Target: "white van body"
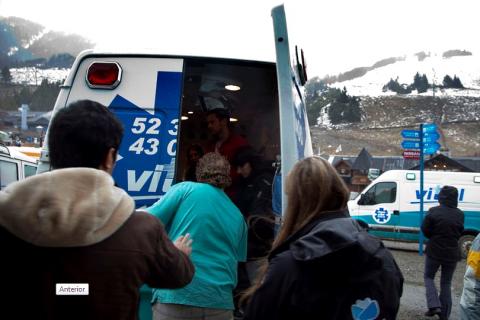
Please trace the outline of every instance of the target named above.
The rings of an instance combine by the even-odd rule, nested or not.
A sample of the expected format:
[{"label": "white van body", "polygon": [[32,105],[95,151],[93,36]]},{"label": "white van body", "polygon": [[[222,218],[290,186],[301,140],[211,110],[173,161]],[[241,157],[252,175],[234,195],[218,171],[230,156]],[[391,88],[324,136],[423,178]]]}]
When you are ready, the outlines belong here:
[{"label": "white van body", "polygon": [[12,147],[8,146],[0,145],[0,190],[12,183],[27,178],[27,177],[35,174],[37,169],[37,159],[33,157],[28,156],[19,150],[18,151],[18,147]]},{"label": "white van body", "polygon": [[[411,241],[419,241],[421,221],[420,208],[420,172],[408,170],[392,170],[384,173],[363,190],[355,199],[348,202],[348,206],[351,216],[369,228],[371,232],[383,238]],[[430,208],[438,205],[438,194],[443,185],[451,185],[456,187],[459,192],[458,207],[465,213],[465,229],[461,241],[462,250],[465,255],[474,237],[480,230],[480,173],[432,171],[424,171],[424,189],[423,193],[424,207],[424,216]]]},{"label": "white van body", "polygon": [[[157,54],[97,52],[90,50],[83,52],[77,57],[67,78],[62,86],[54,108],[52,117],[61,109],[73,102],[84,99],[94,100],[106,106],[114,112],[124,125],[124,135],[113,175],[115,182],[133,197],[138,207],[150,206],[161,198],[173,183],[180,181],[187,165],[186,156],[188,146],[200,144],[207,152],[208,136],[206,121],[206,111],[220,107],[229,109],[234,119],[232,130],[246,138],[250,145],[261,152],[265,160],[273,164],[281,158],[281,170],[287,173],[296,161],[313,154],[302,86],[306,80],[303,57],[295,48],[294,59],[291,58],[283,5],[272,9],[277,57],[275,62],[268,62],[210,57],[178,56]],[[117,68],[119,72],[111,85],[98,85],[92,82],[97,68]],[[38,167],[39,174],[50,169],[48,154],[48,129]],[[275,200],[279,202],[284,183],[285,175],[279,176],[275,185],[278,191]],[[239,91],[229,91],[227,85],[239,86]],[[286,203],[284,203],[277,205],[280,214]]]}]

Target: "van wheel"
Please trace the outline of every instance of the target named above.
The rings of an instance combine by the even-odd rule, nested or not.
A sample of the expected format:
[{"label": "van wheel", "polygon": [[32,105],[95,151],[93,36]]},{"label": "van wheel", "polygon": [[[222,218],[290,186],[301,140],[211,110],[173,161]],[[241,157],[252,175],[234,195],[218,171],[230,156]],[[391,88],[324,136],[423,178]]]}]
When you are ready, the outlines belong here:
[{"label": "van wheel", "polygon": [[461,236],[459,240],[459,246],[461,251],[461,255],[463,259],[466,259],[471,246],[475,237],[476,236],[467,234],[462,236]]}]

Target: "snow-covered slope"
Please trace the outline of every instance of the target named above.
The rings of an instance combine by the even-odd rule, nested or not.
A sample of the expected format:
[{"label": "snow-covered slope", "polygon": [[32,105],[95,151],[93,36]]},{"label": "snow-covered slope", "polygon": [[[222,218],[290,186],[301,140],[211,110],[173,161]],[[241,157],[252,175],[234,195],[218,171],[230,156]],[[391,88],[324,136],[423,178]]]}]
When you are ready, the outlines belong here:
[{"label": "snow-covered slope", "polygon": [[51,83],[56,82],[63,82],[66,78],[70,70],[66,68],[60,68],[42,69],[31,67],[26,67],[24,68],[11,68],[10,71],[12,78],[12,83],[18,84],[29,85],[40,85],[43,80],[46,79]]},{"label": "snow-covered slope", "polygon": [[50,82],[63,82],[67,77],[71,69],[61,68],[63,69],[55,68],[49,69],[27,68],[13,68],[9,70],[12,77],[12,82],[17,84],[32,85],[40,85],[45,78]]},{"label": "snow-covered slope", "polygon": [[[435,95],[444,96],[465,96],[480,97],[480,55],[460,56],[456,56],[449,58],[443,58],[441,53],[432,53],[421,62],[415,55],[408,56],[402,61],[398,61],[392,64],[369,71],[364,76],[347,81],[333,83],[332,86],[340,88],[346,87],[349,94],[357,96],[371,96],[396,95],[396,93],[389,91],[383,93],[382,88],[389,80],[398,78],[399,83],[410,84],[413,82],[414,75],[418,72],[426,75],[430,84],[441,85],[446,74],[447,75],[459,77],[466,90],[447,89],[443,91],[436,87]],[[432,88],[429,91],[420,95],[432,96]],[[412,94],[417,95],[416,90]]]}]

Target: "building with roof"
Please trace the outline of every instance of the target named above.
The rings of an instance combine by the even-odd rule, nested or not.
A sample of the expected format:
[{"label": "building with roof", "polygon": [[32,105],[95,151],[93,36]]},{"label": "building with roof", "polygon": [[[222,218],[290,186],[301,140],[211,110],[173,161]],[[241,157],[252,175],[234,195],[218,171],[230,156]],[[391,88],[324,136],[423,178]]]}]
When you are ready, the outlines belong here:
[{"label": "building with roof", "polygon": [[[420,160],[405,159],[401,156],[372,156],[364,147],[357,156],[344,156],[340,155],[328,156],[323,155],[335,168],[352,192],[360,192],[373,180],[380,174],[386,171],[393,170],[419,170]],[[438,171],[475,172],[480,172],[480,157],[449,157],[441,153],[429,157],[424,160],[424,164],[425,170]]]}]

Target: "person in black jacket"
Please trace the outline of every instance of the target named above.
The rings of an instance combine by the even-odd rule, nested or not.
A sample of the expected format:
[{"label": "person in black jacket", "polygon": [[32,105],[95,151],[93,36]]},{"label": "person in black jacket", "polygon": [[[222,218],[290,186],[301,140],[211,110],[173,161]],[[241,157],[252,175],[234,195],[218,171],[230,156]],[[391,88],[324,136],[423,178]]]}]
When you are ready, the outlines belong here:
[{"label": "person in black jacket", "polygon": [[265,165],[260,155],[250,145],[239,148],[231,162],[240,177],[239,183],[239,187],[235,196],[234,202],[242,213],[248,226],[248,234],[247,263],[241,262],[238,267],[238,283],[235,291],[236,303],[237,307],[235,313],[236,317],[241,317],[241,309],[238,308],[238,300],[242,292],[251,286],[261,264],[261,259],[266,257],[270,250],[274,236],[274,217],[272,209],[272,192],[273,170]]},{"label": "person in black jacket", "polygon": [[[457,263],[461,258],[460,250],[458,244],[464,228],[464,215],[462,211],[457,208],[458,202],[458,190],[452,186],[444,186],[440,191],[438,195],[439,206],[430,208],[422,224],[421,229],[424,234],[429,240],[427,244],[426,251],[424,275],[424,279],[426,290],[426,296],[428,311],[424,314],[428,316],[440,315],[440,319],[448,319],[450,314],[452,305],[451,290],[451,282]],[[438,295],[434,282],[435,276],[441,265],[440,295]]]},{"label": "person in black jacket", "polygon": [[395,319],[399,308],[403,287],[403,277],[393,257],[380,240],[366,232],[355,220],[351,219],[346,207],[349,196],[348,189],[333,167],[326,160],[316,157],[310,157],[300,161],[294,166],[287,179],[286,190],[288,201],[283,224],[270,252],[266,271],[257,284],[248,292],[246,297],[249,301],[245,309],[245,320],[260,319],[303,319],[353,319],[357,320],[378,319]]},{"label": "person in black jacket", "polygon": [[251,146],[245,146],[238,150],[232,162],[241,178],[238,191],[234,202],[243,214],[249,226],[247,256],[249,261],[254,261],[260,258],[264,258],[270,251],[274,235],[274,218],[272,210],[272,192],[273,172],[272,167],[266,167],[261,158]]}]

